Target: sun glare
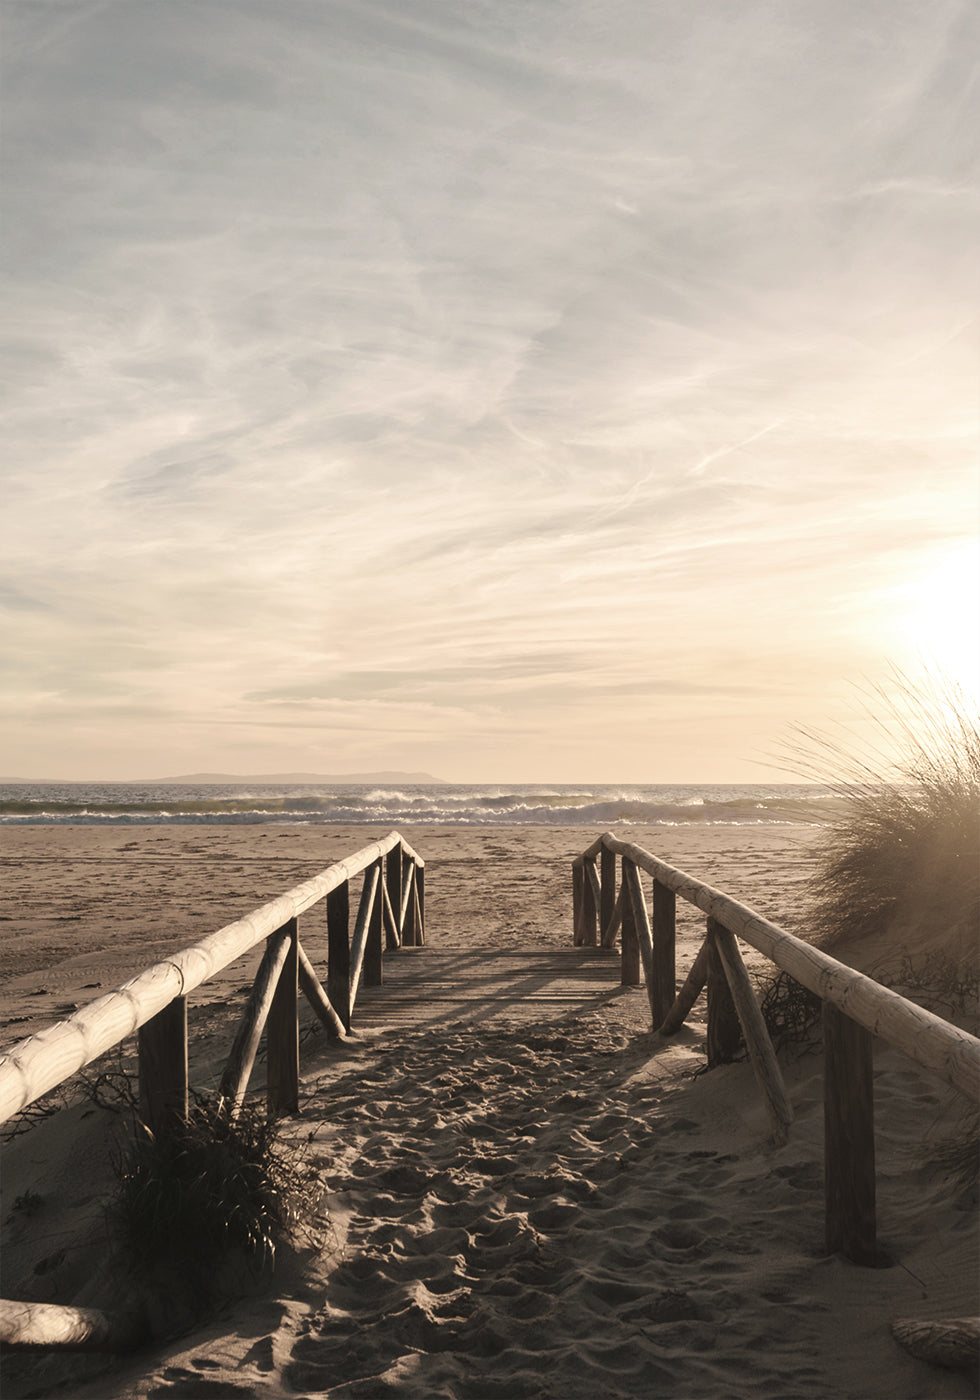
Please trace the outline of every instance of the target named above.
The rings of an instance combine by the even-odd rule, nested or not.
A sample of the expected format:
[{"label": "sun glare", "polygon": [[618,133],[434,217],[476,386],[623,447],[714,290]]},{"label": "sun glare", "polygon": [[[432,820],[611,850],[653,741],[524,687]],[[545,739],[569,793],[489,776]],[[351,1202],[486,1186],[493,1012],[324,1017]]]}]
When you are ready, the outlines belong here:
[{"label": "sun glare", "polygon": [[941,555],[909,588],[910,606],[900,625],[906,646],[920,659],[959,685],[970,695],[980,698],[980,540],[973,540]]}]

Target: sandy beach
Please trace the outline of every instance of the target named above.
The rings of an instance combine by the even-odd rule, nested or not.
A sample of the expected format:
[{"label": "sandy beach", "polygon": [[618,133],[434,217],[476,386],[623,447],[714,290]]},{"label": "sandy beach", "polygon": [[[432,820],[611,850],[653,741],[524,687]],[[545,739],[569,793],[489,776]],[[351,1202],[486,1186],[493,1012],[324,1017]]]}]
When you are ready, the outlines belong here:
[{"label": "sandy beach", "polygon": [[[891,1266],[868,1271],[823,1253],[821,1060],[815,1053],[783,1063],[796,1117],[787,1145],[773,1149],[750,1068],[742,1062],[703,1074],[703,1004],[672,1042],[653,1035],[640,988],[584,1011],[362,1034],[334,1049],[314,1038],[308,1043],[300,1115],[286,1130],[313,1155],[322,1178],[325,1228],[319,1246],[285,1258],[276,1275],[198,1323],[129,1358],[7,1359],[4,1396],[56,1395],[125,1400],[154,1396],[519,1397],[741,1397],[918,1400],[976,1395],[974,1377],[915,1360],[893,1340],[891,1322],[977,1312],[976,1199],[928,1162],[928,1147],[962,1123],[969,1105],[887,1048],[876,1056],[879,1236]],[[25,827],[4,832],[0,1011],[7,1046],[383,834],[369,827],[89,827]],[[421,827],[402,832],[426,860],[427,940],[431,949],[517,949],[571,944],[570,862],[598,833],[591,828]],[[121,1119],[87,1102],[36,1125],[4,1146],[4,1296],[84,1305],[100,1298],[99,1183]],[[630,828],[630,838],[799,934],[807,931],[803,886],[812,864],[813,827]],[[250,969],[243,963],[196,993],[191,1022],[206,1046],[227,1028]],[[701,915],[679,919],[679,966],[688,966],[703,933]],[[313,954],[319,927],[313,910],[300,927]],[[30,1217],[12,1203],[30,1189],[41,1201]]]}]

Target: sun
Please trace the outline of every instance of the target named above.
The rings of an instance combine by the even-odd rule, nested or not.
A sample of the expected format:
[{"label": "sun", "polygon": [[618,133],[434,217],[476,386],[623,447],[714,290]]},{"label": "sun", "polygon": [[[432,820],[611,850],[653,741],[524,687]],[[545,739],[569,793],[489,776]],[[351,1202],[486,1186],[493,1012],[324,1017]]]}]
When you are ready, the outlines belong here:
[{"label": "sun", "polygon": [[900,622],[900,631],[906,648],[920,660],[958,685],[971,696],[980,698],[980,542],[980,538],[961,543],[934,558],[917,579],[910,581],[907,592],[909,607]]}]

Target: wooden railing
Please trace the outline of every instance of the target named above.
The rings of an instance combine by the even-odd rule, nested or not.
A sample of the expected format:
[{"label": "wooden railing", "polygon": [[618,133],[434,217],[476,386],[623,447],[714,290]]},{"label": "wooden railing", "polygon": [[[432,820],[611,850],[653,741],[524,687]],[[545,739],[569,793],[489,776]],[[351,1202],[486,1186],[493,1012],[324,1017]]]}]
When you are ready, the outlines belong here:
[{"label": "wooden railing", "polygon": [[[298,1109],[299,1077],[298,990],[302,990],[332,1039],[348,1033],[359,986],[382,983],[382,945],[389,950],[424,944],[424,862],[395,831],[164,962],[158,963],[63,1021],[19,1043],[0,1058],[0,1122],[4,1122],[118,1044],[137,1033],[141,1119],[155,1132],[187,1114],[189,1091],[187,995],[264,940],[266,947],[221,1080],[219,1092],[228,1113],[235,1114],[246,1093],[264,1029],[266,1037],[268,1111],[286,1115]],[[145,1319],[140,1315],[112,1314],[51,1304],[0,1300],[0,1347],[124,1351],[144,1341]],[[322,900],[326,901],[327,964],[325,987],[298,939],[298,918]],[[353,931],[350,927],[351,881],[364,874]]]},{"label": "wooden railing", "polygon": [[[220,1092],[233,1112],[244,1097],[264,1029],[266,1034],[268,1108],[275,1115],[297,1110],[299,1079],[298,991],[300,987],[330,1036],[338,1039],[348,1032],[359,985],[381,984],[383,943],[389,950],[424,943],[424,862],[396,832],[361,850],[169,959],[156,964],[57,1024],[22,1041],[0,1057],[0,1124],[132,1035],[138,1034],[139,1078],[142,1118],[154,1130],[176,1115],[186,1116],[188,1104],[188,994],[266,939],[266,948],[221,1081]],[[326,900],[327,957],[325,987],[298,938],[299,916]],[[353,931],[350,927],[351,881],[364,874]]]},{"label": "wooden railing", "polygon": [[[678,1031],[703,989],[707,989],[707,1053],[709,1066],[732,1060],[743,1038],[767,1107],[774,1140],[785,1142],[793,1115],[776,1056],[736,938],[748,943],[822,1000],[823,1013],[826,1231],[827,1252],[842,1253],[854,1262],[871,1265],[877,1261],[872,1058],[872,1037],[882,1038],[975,1102],[980,1084],[980,1040],[790,934],[723,893],[673,867],[639,847],[606,832],[573,862],[574,942],[578,945],[613,947],[620,932],[623,985],[638,985],[642,968],[654,1028],[666,1037]],[[678,895],[708,915],[705,940],[683,985],[677,989],[675,965],[675,920]],[[653,877],[652,920],[641,885],[640,870]],[[622,870],[617,883],[617,856]]]}]

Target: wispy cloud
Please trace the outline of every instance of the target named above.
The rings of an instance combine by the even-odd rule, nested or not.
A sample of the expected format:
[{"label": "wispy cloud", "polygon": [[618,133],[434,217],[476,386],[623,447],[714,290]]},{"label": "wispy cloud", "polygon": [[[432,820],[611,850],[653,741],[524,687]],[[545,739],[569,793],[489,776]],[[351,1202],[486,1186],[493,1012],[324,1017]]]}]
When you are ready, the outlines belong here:
[{"label": "wispy cloud", "polygon": [[855,670],[870,674],[893,658],[898,583],[977,526],[977,103],[970,73],[980,20],[961,0],[768,3],[469,6],[196,0],[39,6],[15,1],[5,11],[5,422],[6,724],[13,767],[55,774],[173,768],[312,768],[373,760],[465,777],[611,775],[682,776],[709,754],[718,777],[737,775],[779,722],[821,718]]}]

